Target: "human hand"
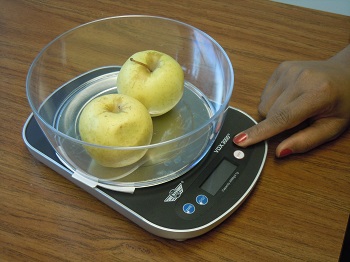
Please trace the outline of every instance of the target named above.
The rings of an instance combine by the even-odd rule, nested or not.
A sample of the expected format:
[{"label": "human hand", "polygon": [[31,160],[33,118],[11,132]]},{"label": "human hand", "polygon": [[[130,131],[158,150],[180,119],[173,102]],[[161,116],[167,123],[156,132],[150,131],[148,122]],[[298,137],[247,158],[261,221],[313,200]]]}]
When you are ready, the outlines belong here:
[{"label": "human hand", "polygon": [[292,135],[280,143],[276,149],[276,157],[283,157],[295,153],[301,153],[306,152],[326,142],[334,139],[341,135],[347,128],[350,123],[350,45],[331,59],[324,61],[294,62],[285,62],[280,65],[270,78],[262,94],[260,104],[258,108],[259,113],[266,118],[258,124],[236,135],[233,140],[237,145],[244,147],[257,143],[298,125],[303,122],[308,121],[309,125],[305,128]]}]

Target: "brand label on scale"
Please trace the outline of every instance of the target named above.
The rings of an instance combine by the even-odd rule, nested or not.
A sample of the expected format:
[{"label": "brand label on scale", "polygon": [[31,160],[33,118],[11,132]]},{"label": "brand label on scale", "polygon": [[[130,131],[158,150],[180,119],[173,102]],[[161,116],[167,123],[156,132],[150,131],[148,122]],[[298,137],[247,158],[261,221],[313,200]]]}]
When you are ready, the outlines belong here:
[{"label": "brand label on scale", "polygon": [[166,202],[171,202],[175,201],[181,196],[183,192],[183,188],[182,185],[183,181],[175,188],[170,190],[169,193],[168,198],[167,196],[165,200],[163,201]]},{"label": "brand label on scale", "polygon": [[220,151],[230,139],[231,135],[230,137],[230,133],[228,133],[223,139],[220,144],[216,147],[214,151],[215,153],[219,153]]}]

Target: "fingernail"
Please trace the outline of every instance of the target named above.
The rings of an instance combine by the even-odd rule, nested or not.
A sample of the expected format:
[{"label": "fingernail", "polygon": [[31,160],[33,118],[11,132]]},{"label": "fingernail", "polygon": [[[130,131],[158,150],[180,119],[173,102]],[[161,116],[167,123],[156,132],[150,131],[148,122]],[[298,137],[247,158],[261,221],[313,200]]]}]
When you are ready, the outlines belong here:
[{"label": "fingernail", "polygon": [[233,142],[236,144],[239,144],[247,139],[248,135],[247,137],[247,134],[243,133],[241,133],[237,135],[233,138]]},{"label": "fingernail", "polygon": [[282,150],[279,155],[279,157],[285,157],[293,153],[293,151],[292,150],[287,148],[287,149]]}]

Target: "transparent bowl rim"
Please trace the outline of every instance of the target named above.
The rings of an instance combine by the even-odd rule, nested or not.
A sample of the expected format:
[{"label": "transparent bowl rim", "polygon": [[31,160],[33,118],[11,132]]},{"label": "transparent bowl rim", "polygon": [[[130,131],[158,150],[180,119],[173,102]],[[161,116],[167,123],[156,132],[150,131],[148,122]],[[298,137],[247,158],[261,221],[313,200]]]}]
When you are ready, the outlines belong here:
[{"label": "transparent bowl rim", "polygon": [[[186,23],[173,19],[165,17],[148,15],[125,15],[121,16],[113,16],[95,20],[79,25],[59,35],[46,45],[38,54],[33,61],[28,71],[26,79],[26,93],[28,100],[30,106],[37,121],[39,121],[45,125],[49,130],[59,137],[84,146],[113,150],[141,150],[153,148],[176,142],[189,137],[210,125],[214,120],[219,118],[222,113],[227,109],[233,91],[234,81],[234,72],[228,55],[218,42],[206,33],[199,29]],[[227,96],[217,112],[216,112],[206,121],[202,125],[191,131],[183,135],[170,140],[148,145],[127,147],[115,146],[108,146],[90,143],[81,140],[70,136],[56,129],[41,117],[38,111],[32,103],[29,88],[29,84],[32,74],[33,69],[40,58],[51,45],[63,37],[80,28],[85,27],[91,24],[98,23],[109,20],[120,19],[124,19],[126,18],[149,18],[151,19],[169,21],[173,23],[182,25],[200,33],[212,42],[221,52],[227,61],[231,77],[230,82],[229,89],[227,93],[231,94]]]}]

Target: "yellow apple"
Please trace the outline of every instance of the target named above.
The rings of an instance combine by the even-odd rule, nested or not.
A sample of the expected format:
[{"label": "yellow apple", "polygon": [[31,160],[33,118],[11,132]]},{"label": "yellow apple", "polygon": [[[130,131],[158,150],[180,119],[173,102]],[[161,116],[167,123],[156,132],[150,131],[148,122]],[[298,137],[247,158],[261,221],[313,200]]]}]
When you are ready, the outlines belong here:
[{"label": "yellow apple", "polygon": [[184,88],[184,73],[178,62],[170,56],[161,52],[150,50],[139,52],[131,56],[123,65],[118,75],[117,82],[118,93],[128,95],[140,101],[148,110],[152,117],[164,114],[172,109],[180,100],[183,94]]},{"label": "yellow apple", "polygon": [[[102,146],[119,147],[133,147],[149,145],[153,135],[153,125],[151,117],[144,105],[134,98],[125,95],[117,94],[108,94],[96,98],[89,102],[84,108],[79,119],[79,132],[82,140],[86,142]],[[106,167],[121,167],[133,164],[142,158],[147,150],[145,149],[136,149],[134,150],[122,148],[118,149],[111,149],[102,147],[85,145],[85,148],[91,157],[99,164]]]}]

